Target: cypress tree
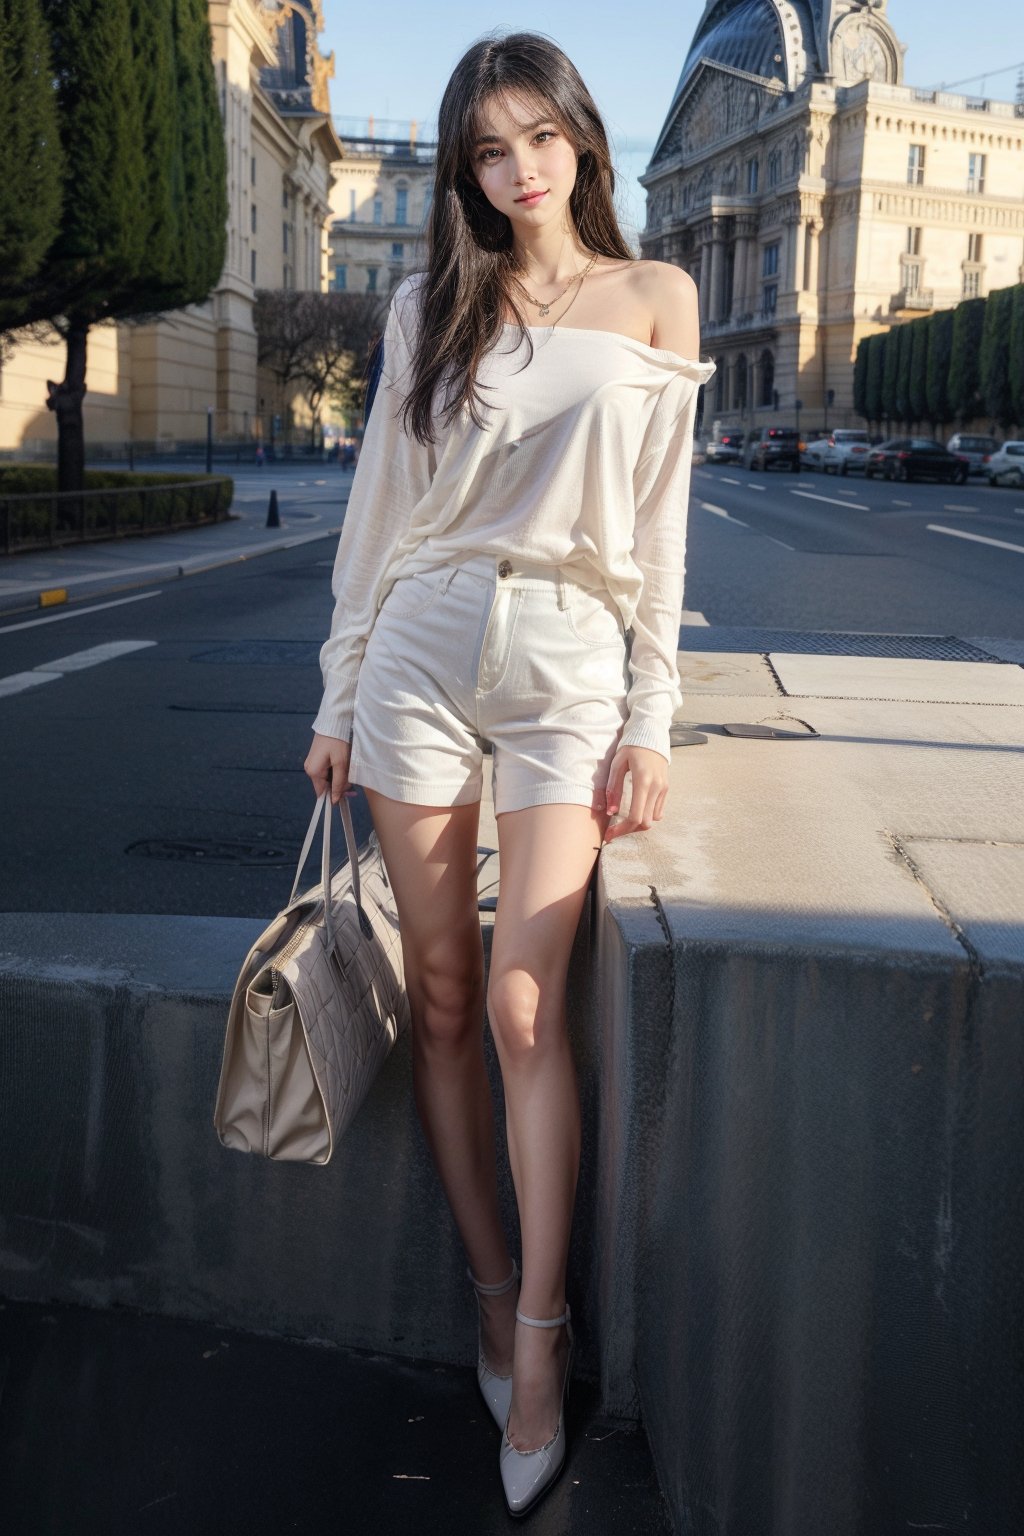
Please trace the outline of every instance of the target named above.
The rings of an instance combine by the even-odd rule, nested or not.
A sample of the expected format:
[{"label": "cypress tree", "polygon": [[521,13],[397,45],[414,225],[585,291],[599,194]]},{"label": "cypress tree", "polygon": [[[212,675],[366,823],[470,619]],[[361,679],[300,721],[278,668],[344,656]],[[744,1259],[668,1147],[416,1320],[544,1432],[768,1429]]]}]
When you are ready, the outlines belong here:
[{"label": "cypress tree", "polygon": [[890,424],[899,420],[896,407],[897,393],[897,376],[899,364],[900,334],[902,327],[895,325],[888,332],[884,358],[881,406],[882,415],[886,422]]},{"label": "cypress tree", "polygon": [[991,291],[986,299],[978,367],[978,381],[985,414],[1005,428],[1012,419],[1009,367],[1009,343],[1012,301],[1012,289],[1004,288]]},{"label": "cypress tree", "polygon": [[909,328],[910,352],[908,397],[909,403],[909,417],[912,422],[919,424],[925,420],[928,414],[927,399],[927,371],[930,316],[924,316],[912,322]]},{"label": "cypress tree", "polygon": [[1018,284],[1012,290],[1008,367],[1009,371],[1012,418],[1019,431],[1024,431],[1024,284]]},{"label": "cypress tree", "polygon": [[911,420],[910,383],[913,339],[911,325],[905,323],[899,329],[895,408],[897,419],[903,424],[909,424]]},{"label": "cypress tree", "polygon": [[979,411],[978,388],[978,358],[986,301],[980,297],[962,301],[954,311],[948,390],[949,407],[954,416],[962,422],[969,422]]},{"label": "cypress tree", "polygon": [[41,0],[50,35],[64,163],[63,206],[59,232],[21,305],[20,323],[49,319],[58,327],[68,346],[65,377],[60,383],[48,382],[49,404],[58,421],[58,482],[61,490],[79,489],[84,471],[83,402],[88,330],[98,321],[147,317],[205,299],[223,267],[226,212],[226,160],[210,48],[209,23],[201,0]]},{"label": "cypress tree", "polygon": [[926,393],[927,413],[934,429],[945,424],[951,419],[948,386],[954,319],[954,311],[950,309],[933,312],[929,321],[930,330],[926,380]]},{"label": "cypress tree", "polygon": [[888,338],[886,332],[880,332],[868,339],[868,361],[865,397],[865,414],[869,422],[879,423],[883,417],[882,404],[883,375]]},{"label": "cypress tree", "polygon": [[866,399],[868,366],[870,337],[864,337],[858,345],[855,360],[853,386],[853,404],[855,412],[863,418],[867,417]]},{"label": "cypress tree", "polygon": [[48,40],[40,0],[0,0],[0,330],[21,324],[21,296],[26,285],[33,279],[59,229],[63,164],[59,135]]}]

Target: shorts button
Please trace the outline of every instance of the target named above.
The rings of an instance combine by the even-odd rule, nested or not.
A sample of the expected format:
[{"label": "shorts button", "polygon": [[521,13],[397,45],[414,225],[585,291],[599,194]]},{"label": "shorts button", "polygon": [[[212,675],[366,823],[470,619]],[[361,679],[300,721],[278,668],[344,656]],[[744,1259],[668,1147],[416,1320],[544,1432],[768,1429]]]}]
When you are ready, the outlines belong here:
[{"label": "shorts button", "polygon": [[501,561],[498,567],[498,575],[503,578],[508,577],[511,573],[513,568],[512,563],[506,559]]}]

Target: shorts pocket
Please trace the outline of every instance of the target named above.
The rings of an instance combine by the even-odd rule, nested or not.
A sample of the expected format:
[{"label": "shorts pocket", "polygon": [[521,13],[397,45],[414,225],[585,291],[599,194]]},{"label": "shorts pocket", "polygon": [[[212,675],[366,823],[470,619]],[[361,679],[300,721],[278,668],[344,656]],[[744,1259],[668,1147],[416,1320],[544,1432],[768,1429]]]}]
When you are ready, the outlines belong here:
[{"label": "shorts pocket", "polygon": [[398,577],[386,595],[382,609],[395,617],[406,619],[416,618],[425,613],[431,606],[440,589],[444,576],[443,570],[433,569]]},{"label": "shorts pocket", "polygon": [[610,596],[597,592],[582,590],[573,597],[565,610],[569,629],[581,643],[590,647],[614,646],[623,647],[625,637],[620,613]]}]

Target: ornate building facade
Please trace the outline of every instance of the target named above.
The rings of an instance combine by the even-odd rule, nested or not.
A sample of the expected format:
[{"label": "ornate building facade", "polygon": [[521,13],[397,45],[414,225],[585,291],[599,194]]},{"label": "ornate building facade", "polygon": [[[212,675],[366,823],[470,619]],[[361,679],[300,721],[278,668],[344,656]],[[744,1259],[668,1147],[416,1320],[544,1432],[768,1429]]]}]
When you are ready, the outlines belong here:
[{"label": "ornate building facade", "polygon": [[704,420],[752,427],[803,410],[807,426],[859,424],[852,411],[853,358],[860,338],[927,311],[1024,280],[1024,117],[1016,104],[911,88],[903,82],[903,48],[886,14],[887,0],[712,0],[705,8],[642,184],[647,192],[647,219],[641,238],[642,255],[682,265],[699,283],[703,349],[717,361]]},{"label": "ornate building facade", "polygon": [[[90,331],[85,412],[87,444],[115,447],[130,440],[161,445],[204,438],[211,408],[218,438],[247,438],[266,432],[271,395],[257,368],[253,308],[256,287],[323,290],[327,276],[326,229],[332,168],[342,151],[331,120],[328,87],[334,60],[321,56],[316,39],[323,26],[322,0],[209,0],[212,46],[228,155],[228,240],[225,266],[216,290],[205,303],[167,315],[155,324],[99,326]],[[49,455],[55,438],[55,422],[45,407],[46,379],[62,369],[58,348],[28,341],[17,348],[0,375],[0,448]]]},{"label": "ornate building facade", "polygon": [[329,286],[336,291],[373,292],[389,295],[408,271],[423,268],[426,260],[426,226],[433,189],[436,144],[418,141],[416,124],[368,121],[365,131],[350,131],[339,121],[343,154],[333,169],[329,239]]}]

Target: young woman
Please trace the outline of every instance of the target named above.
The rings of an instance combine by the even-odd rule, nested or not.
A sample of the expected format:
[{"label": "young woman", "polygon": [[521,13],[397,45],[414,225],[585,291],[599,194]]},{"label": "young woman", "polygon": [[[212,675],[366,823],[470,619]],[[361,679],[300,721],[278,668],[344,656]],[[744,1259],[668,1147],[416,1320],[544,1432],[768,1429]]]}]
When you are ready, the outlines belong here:
[{"label": "young woman", "polygon": [[[565,1459],[564,1401],[573,1352],[565,1273],[581,1143],[578,1091],[566,1028],[565,982],[582,903],[601,845],[661,820],[668,790],[669,723],[681,700],[676,662],[682,595],[686,510],[697,389],[714,369],[700,362],[696,288],[681,268],[633,258],[616,222],[608,141],[597,107],[569,59],[543,35],[519,33],[475,43],[458,63],[441,101],[427,270],[400,283],[387,316],[381,384],[366,430],[334,568],[334,623],[321,655],[325,689],[305,772],[337,802],[353,783],[364,787],[397,903],[411,1008],[414,1091],[419,1115],[466,1251],[479,1305],[481,1390],[502,1432],[499,1466],[509,1510],[525,1513],[556,1477]],[[483,741],[490,741],[501,876],[486,995],[475,881]],[[521,1278],[500,1221],[492,1110],[480,1026],[485,1005],[500,1065],[522,1244]]]}]

